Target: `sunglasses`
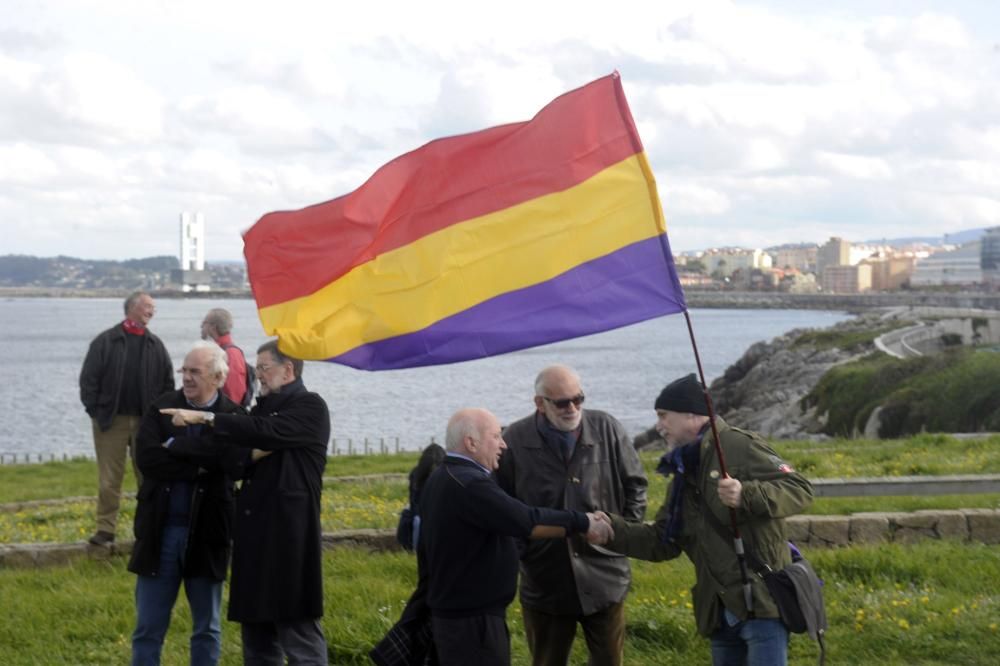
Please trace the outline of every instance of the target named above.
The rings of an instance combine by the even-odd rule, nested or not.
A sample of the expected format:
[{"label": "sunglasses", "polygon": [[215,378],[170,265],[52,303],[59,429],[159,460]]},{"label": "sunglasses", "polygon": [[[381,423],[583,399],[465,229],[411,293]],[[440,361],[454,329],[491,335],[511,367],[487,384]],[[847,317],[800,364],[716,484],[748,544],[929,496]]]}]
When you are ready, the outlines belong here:
[{"label": "sunglasses", "polygon": [[577,407],[581,406],[584,403],[585,397],[583,393],[573,397],[562,399],[553,399],[543,396],[543,399],[547,401],[558,409],[567,409],[571,404]]}]

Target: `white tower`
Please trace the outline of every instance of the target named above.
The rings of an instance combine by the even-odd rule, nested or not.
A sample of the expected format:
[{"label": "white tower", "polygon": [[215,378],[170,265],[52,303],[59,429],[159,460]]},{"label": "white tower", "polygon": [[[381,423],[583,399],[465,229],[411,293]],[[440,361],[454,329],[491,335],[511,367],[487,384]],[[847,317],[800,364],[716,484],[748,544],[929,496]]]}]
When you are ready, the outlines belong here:
[{"label": "white tower", "polygon": [[205,269],[205,225],[203,212],[183,212],[180,216],[180,242],[181,288],[183,292],[196,291],[210,291],[209,277]]}]

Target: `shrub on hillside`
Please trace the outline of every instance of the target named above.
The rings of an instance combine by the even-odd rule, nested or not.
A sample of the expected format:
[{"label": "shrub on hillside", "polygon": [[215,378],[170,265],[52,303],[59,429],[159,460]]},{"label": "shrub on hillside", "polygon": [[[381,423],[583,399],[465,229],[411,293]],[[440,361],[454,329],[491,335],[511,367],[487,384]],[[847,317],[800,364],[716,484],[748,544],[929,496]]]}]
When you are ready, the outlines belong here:
[{"label": "shrub on hillside", "polygon": [[816,407],[818,412],[828,415],[824,433],[835,436],[852,436],[862,431],[875,408],[880,407],[878,435],[882,437],[901,437],[921,432],[971,432],[997,430],[1000,424],[1000,354],[987,351],[962,348],[931,356],[900,360],[881,354],[873,354],[857,361],[833,368],[802,401],[803,408]]}]

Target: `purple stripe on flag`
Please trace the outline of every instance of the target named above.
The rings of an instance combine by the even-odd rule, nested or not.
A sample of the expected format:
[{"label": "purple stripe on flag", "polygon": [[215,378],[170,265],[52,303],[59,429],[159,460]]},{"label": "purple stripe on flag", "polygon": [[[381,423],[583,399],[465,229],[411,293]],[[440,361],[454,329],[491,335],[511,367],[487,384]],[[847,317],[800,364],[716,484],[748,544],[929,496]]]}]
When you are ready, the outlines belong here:
[{"label": "purple stripe on flag", "polygon": [[581,265],[545,282],[501,295],[414,332],[363,345],[326,360],[365,370],[398,369],[471,360],[604,331],[685,310],[686,306],[665,234],[661,234]]}]

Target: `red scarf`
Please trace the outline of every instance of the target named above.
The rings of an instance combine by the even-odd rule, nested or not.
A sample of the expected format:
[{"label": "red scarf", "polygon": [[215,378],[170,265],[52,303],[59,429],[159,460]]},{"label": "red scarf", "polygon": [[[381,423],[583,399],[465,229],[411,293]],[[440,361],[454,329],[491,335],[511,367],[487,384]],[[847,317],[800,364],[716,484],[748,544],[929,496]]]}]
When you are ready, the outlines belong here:
[{"label": "red scarf", "polygon": [[121,323],[126,333],[134,335],[144,335],[147,329],[142,325],[134,322],[127,318]]}]

